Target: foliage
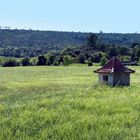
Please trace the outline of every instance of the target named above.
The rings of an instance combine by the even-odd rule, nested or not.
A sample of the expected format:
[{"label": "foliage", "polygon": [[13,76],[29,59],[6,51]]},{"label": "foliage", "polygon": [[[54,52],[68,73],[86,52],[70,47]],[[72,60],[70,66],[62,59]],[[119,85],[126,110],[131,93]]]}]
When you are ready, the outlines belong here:
[{"label": "foliage", "polygon": [[69,65],[73,63],[73,60],[71,56],[65,55],[63,58],[63,65],[65,66]]},{"label": "foliage", "polygon": [[126,55],[128,55],[129,49],[126,47],[120,47],[119,49],[119,53],[121,56]]},{"label": "foliage", "polygon": [[106,64],[107,60],[107,58],[106,57],[102,57],[101,60],[100,65],[102,66]]},{"label": "foliage", "polygon": [[100,58],[101,60],[102,54],[99,52],[94,53],[91,57],[91,62],[98,63],[100,63]]},{"label": "foliage", "polygon": [[99,47],[99,49],[100,51],[105,53],[107,49],[107,46],[105,44],[101,44]]},{"label": "foliage", "polygon": [[32,57],[34,58],[30,58],[30,63],[32,66],[36,66],[38,62],[38,58],[36,57]]},{"label": "foliage", "polygon": [[88,61],[88,66],[93,66],[93,63],[90,61]]},{"label": "foliage", "polygon": [[11,67],[20,66],[20,62],[13,58],[9,58],[11,59],[6,59],[8,60],[4,61],[2,65],[4,66],[2,67]]},{"label": "foliage", "polygon": [[78,63],[85,64],[86,57],[85,54],[81,53],[78,57]]},{"label": "foliage", "polygon": [[[76,32],[64,32],[50,31],[20,30],[14,29],[16,30],[4,29],[0,29],[0,37],[1,35],[0,44],[0,56],[13,57],[19,58],[20,57],[36,57],[47,53],[51,51],[54,52],[59,52],[67,48],[67,47],[72,48],[74,47],[77,48],[86,44],[87,43],[89,47],[88,49],[89,51],[88,52],[94,48],[94,49],[98,49],[98,51],[106,52],[108,44],[109,46],[115,44],[118,46],[124,46],[133,48],[134,47],[138,47],[140,43],[140,34],[131,34],[111,33],[96,33],[96,34]],[[70,55],[76,54],[78,55],[82,53],[75,49],[75,52]],[[68,55],[70,54],[66,54],[64,55]],[[83,50],[86,51],[86,50],[87,49]]]},{"label": "foliage", "polygon": [[46,65],[47,59],[42,55],[43,56],[39,56],[38,59],[37,65]]},{"label": "foliage", "polygon": [[0,66],[2,66],[5,61],[5,57],[0,57]]},{"label": "foliage", "polygon": [[1,56],[16,57],[33,57],[38,56],[42,54],[46,53],[49,51],[58,51],[63,50],[63,49],[68,47],[69,46],[79,46],[85,43],[86,41],[87,34],[70,32],[66,32],[48,31],[43,31],[25,30],[12,30],[6,29],[8,30],[0,29],[0,34],[1,38],[0,43],[0,54]]},{"label": "foliage", "polygon": [[107,55],[110,59],[111,58],[115,56],[118,56],[118,51],[116,47],[111,47],[108,51]]},{"label": "foliage", "polygon": [[47,58],[47,64],[49,65],[51,65],[55,62],[53,61],[58,61],[56,60],[56,56],[54,54],[50,54],[50,53],[46,56]]},{"label": "foliage", "polygon": [[120,57],[121,61],[127,61],[127,62],[131,60],[130,56],[122,56]]},{"label": "foliage", "polygon": [[93,48],[96,49],[97,49],[98,45],[98,38],[96,34],[90,34],[88,38],[87,39],[87,44],[88,46]]},{"label": "foliage", "polygon": [[137,53],[138,54],[136,54],[139,59],[140,57],[140,48],[138,48]]},{"label": "foliage", "polygon": [[[31,31],[21,30],[2,30],[4,29],[0,30],[0,35],[7,37],[7,39],[2,38],[0,41],[1,46],[0,47],[0,55],[3,56],[9,57],[13,56],[21,60],[21,65],[25,66],[28,65],[58,65],[65,64],[64,60],[63,59],[64,56],[70,56],[72,61],[72,63],[79,63],[84,64],[90,60],[91,62],[96,63],[100,63],[102,57],[106,57],[109,59],[114,56],[118,56],[122,59],[124,55],[131,59],[127,61],[136,62],[138,62],[140,57],[140,43],[132,42],[131,47],[128,47],[128,45],[119,45],[119,44],[115,38],[111,42],[112,36],[118,38],[118,40],[122,41],[121,38],[127,36],[130,40],[130,34],[105,34],[103,33],[99,34],[87,33],[53,32],[47,32],[35,31],[29,30]],[[62,47],[58,48],[53,44],[58,43],[58,42],[63,44]],[[65,41],[68,41],[71,45],[67,46]],[[135,41],[134,36],[138,38],[139,36],[135,34],[135,35],[132,36]],[[107,40],[109,36],[110,43],[107,43],[106,38]],[[114,41],[115,39],[115,44],[110,44]],[[74,43],[71,42],[75,37]],[[79,39],[84,40],[80,43]],[[66,38],[71,40],[71,41],[65,40]],[[3,59],[0,63],[1,65],[2,63]],[[13,41],[13,36],[15,37]],[[29,38],[33,40],[28,40]],[[50,37],[50,36],[53,37],[50,39]],[[48,40],[48,38],[51,40],[48,41]],[[52,42],[49,44],[49,41]],[[61,43],[59,42],[61,39]],[[25,58],[22,60],[20,59]],[[35,59],[38,58],[38,60]],[[20,36],[21,38],[18,37]]]},{"label": "foliage", "polygon": [[30,59],[29,58],[26,58],[22,59],[22,63],[21,61],[22,66],[30,66],[31,64],[30,63]]},{"label": "foliage", "polygon": [[53,62],[54,67],[55,66],[59,66],[59,61],[55,60]]}]

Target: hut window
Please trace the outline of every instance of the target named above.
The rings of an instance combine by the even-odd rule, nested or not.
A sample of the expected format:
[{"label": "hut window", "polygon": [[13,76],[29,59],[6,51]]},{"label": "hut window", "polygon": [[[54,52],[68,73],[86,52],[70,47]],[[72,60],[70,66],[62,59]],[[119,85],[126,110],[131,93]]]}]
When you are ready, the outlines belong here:
[{"label": "hut window", "polygon": [[103,79],[104,81],[108,81],[108,76],[107,75],[103,75]]}]

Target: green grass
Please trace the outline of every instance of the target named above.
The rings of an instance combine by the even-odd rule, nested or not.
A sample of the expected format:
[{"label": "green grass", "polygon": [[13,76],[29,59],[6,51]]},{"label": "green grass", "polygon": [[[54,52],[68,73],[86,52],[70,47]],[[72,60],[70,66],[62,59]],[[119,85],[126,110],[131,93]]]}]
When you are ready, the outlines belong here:
[{"label": "green grass", "polygon": [[130,87],[117,87],[101,86],[97,85],[97,81],[98,75],[92,72],[98,67],[77,66],[61,67],[51,67],[27,67],[5,68],[0,68],[0,139],[5,140],[29,140],[31,139],[36,140],[40,139],[45,140],[49,139],[56,140],[63,140],[61,139],[70,140],[85,140],[89,139],[94,140],[133,140],[140,139],[140,85],[140,67],[131,67],[136,70],[136,74],[132,74]]}]

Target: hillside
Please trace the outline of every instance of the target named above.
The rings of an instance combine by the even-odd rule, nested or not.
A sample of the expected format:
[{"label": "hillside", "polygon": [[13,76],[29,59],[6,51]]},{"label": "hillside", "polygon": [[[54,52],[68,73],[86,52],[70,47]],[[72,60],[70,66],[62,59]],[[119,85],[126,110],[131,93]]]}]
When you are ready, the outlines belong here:
[{"label": "hillside", "polygon": [[[15,30],[4,29],[0,29],[0,55],[5,56],[13,56],[20,57],[25,55],[32,56],[38,55],[42,53],[46,53],[49,51],[58,51],[62,50],[67,47],[75,46],[77,47],[81,45],[86,43],[87,36],[91,33],[71,32],[64,32],[52,31],[24,30],[19,30],[15,29]],[[111,33],[97,33],[98,37],[100,41],[101,42],[105,44],[115,44],[123,46],[129,46],[133,44],[131,43],[140,43],[140,34],[131,34]]]},{"label": "hillside", "polygon": [[42,31],[24,30],[0,30],[0,47],[4,47],[8,46],[15,47],[45,47],[49,50],[59,50],[63,49],[67,46],[78,46],[84,43],[85,43],[87,35],[86,33],[80,33],[70,32],[66,32],[48,31]]}]

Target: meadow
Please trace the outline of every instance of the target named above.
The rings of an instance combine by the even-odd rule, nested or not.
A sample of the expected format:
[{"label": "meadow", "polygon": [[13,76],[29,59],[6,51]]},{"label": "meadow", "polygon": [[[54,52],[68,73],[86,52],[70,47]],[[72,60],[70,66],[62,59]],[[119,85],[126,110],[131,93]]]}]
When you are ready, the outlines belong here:
[{"label": "meadow", "polygon": [[101,86],[97,84],[98,75],[93,73],[93,70],[97,69],[97,66],[90,67],[79,65],[65,67],[63,66],[58,66],[26,67],[0,68],[0,139],[3,140],[43,140],[110,140],[139,140],[140,138],[140,67],[130,67],[136,70],[136,73],[131,75],[131,86],[127,87],[119,87]]}]

